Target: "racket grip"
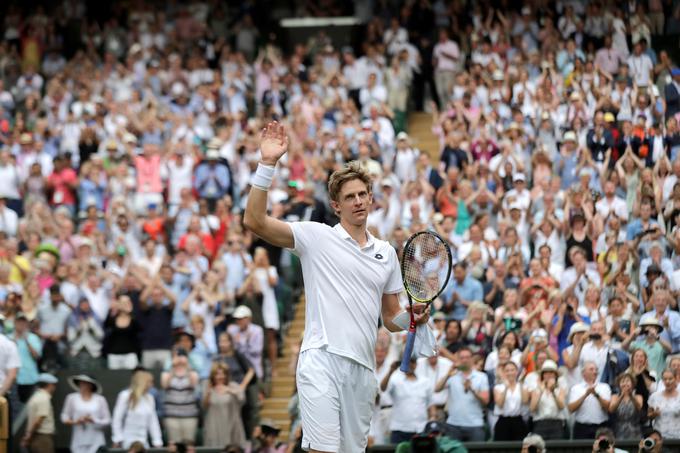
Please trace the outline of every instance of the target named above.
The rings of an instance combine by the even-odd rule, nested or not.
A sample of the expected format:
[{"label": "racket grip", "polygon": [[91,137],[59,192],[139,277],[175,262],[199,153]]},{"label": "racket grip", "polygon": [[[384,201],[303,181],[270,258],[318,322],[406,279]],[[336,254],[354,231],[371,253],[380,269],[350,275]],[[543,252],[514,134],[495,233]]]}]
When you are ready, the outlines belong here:
[{"label": "racket grip", "polygon": [[410,361],[412,354],[415,341],[416,334],[415,329],[409,329],[407,336],[404,350],[401,365],[400,370],[405,373],[409,371],[410,367]]}]

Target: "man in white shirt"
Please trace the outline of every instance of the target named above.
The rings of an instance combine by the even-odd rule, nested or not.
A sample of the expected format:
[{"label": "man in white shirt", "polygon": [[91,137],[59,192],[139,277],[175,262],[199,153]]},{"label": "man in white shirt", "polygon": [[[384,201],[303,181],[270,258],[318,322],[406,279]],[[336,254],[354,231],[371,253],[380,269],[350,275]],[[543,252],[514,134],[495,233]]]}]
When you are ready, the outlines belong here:
[{"label": "man in white shirt", "polygon": [[598,369],[598,379],[601,377],[606,365],[608,351],[609,349],[604,337],[605,333],[604,321],[596,321],[591,324],[588,337],[590,341],[576,343],[574,353],[578,358],[578,362],[582,370],[587,363],[595,363]]},{"label": "man in white shirt", "polygon": [[[261,161],[253,178],[244,216],[244,225],[258,236],[276,246],[289,248],[300,257],[307,297],[305,331],[297,369],[297,383],[303,429],[302,448],[314,452],[362,451],[366,448],[373,408],[378,389],[374,373],[378,320],[389,330],[395,332],[403,330],[401,319],[406,313],[400,307],[398,295],[403,289],[396,251],[389,243],[374,238],[365,228],[372,197],[372,179],[355,161],[332,174],[328,184],[331,207],[341,221],[334,227],[314,222],[283,222],[267,214],[267,192],[271,186],[276,164],[287,150],[288,138],[282,125],[272,121],[263,131],[260,145]],[[427,323],[427,314],[416,313],[417,324]]]},{"label": "man in white shirt", "polygon": [[611,390],[608,384],[599,382],[597,378],[598,374],[598,369],[596,364],[592,362],[585,362],[582,368],[582,373],[584,381],[572,387],[569,395],[568,406],[569,411],[574,414],[573,439],[593,439],[599,427],[603,426],[608,420],[608,411],[611,394]]},{"label": "man in white shirt", "polygon": [[560,290],[565,294],[573,293],[578,299],[582,306],[584,299],[586,290],[591,285],[599,287],[601,283],[600,275],[593,264],[586,261],[586,256],[584,250],[579,246],[573,246],[568,252],[573,265],[565,270],[560,281]]},{"label": "man in white shirt", "polygon": [[601,215],[603,219],[606,219],[612,212],[625,223],[628,221],[628,210],[626,201],[621,198],[616,196],[615,193],[616,186],[611,180],[604,183],[604,197],[597,201],[595,207],[597,213]]},{"label": "man in white shirt", "polygon": [[10,153],[6,151],[0,151],[0,198],[5,198],[8,206],[18,212],[21,212],[22,200],[19,190],[21,186],[20,176],[17,168],[12,161]]},{"label": "man in white shirt", "polygon": [[[445,421],[445,414],[444,410],[447,400],[447,391],[443,389],[438,392],[434,392],[437,383],[442,377],[446,376],[452,365],[451,360],[440,355],[418,359],[415,373],[419,378],[428,380],[430,384],[432,392],[431,402],[434,407],[435,412],[434,417],[436,420],[441,422]],[[446,318],[442,317],[442,321]]]},{"label": "man in white shirt", "polygon": [[630,73],[638,87],[645,86],[649,86],[651,83],[654,65],[650,57],[642,52],[642,45],[639,41],[634,45],[633,54],[628,59],[628,65],[630,69]]},{"label": "man in white shirt", "polygon": [[432,390],[427,379],[418,377],[415,372],[417,365],[416,357],[411,357],[409,372],[394,374],[400,364],[398,361],[393,363],[388,374],[381,383],[381,390],[389,394],[393,403],[390,422],[390,443],[395,444],[409,440],[416,434],[423,430],[429,419],[434,419],[434,407],[432,403]]},{"label": "man in white shirt", "polygon": [[18,216],[16,212],[11,209],[7,206],[7,199],[4,195],[0,194],[0,232],[3,232],[9,236],[16,236],[18,227]]},{"label": "man in white shirt", "polygon": [[439,30],[439,42],[434,46],[433,53],[433,65],[435,69],[435,84],[440,104],[440,108],[444,109],[451,96],[451,92],[456,73],[459,69],[460,52],[457,43],[449,38],[448,33],[445,29]]}]

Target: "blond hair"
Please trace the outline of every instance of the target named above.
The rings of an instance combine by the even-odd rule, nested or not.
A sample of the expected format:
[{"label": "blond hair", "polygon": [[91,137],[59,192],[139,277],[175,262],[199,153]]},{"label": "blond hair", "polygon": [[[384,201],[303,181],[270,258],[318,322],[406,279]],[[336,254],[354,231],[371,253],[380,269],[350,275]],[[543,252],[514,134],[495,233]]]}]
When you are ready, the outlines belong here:
[{"label": "blond hair", "polygon": [[349,181],[357,179],[363,182],[366,186],[369,193],[371,192],[372,184],[372,179],[370,175],[366,170],[362,168],[360,162],[355,160],[348,163],[341,169],[336,171],[330,176],[328,184],[328,190],[330,199],[337,202],[342,186]]},{"label": "blond hair", "polygon": [[140,402],[143,397],[147,392],[149,383],[153,378],[150,372],[144,371],[138,371],[132,375],[130,386],[129,405],[130,408],[134,408]]}]

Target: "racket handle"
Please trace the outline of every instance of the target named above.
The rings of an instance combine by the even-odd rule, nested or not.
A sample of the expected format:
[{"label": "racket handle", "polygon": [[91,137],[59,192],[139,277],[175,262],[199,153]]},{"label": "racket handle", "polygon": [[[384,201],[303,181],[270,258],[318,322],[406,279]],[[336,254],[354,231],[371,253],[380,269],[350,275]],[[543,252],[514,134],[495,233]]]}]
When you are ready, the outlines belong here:
[{"label": "racket handle", "polygon": [[410,361],[412,354],[415,341],[416,334],[415,329],[409,329],[407,336],[404,350],[401,365],[400,370],[405,373],[410,370]]}]

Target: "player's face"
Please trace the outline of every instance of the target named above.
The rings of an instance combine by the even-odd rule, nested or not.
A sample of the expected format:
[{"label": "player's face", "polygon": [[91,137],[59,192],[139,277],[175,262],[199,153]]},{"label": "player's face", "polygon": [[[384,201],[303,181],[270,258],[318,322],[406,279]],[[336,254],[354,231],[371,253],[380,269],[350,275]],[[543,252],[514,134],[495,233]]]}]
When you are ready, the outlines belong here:
[{"label": "player's face", "polygon": [[371,203],[372,203],[372,196],[367,187],[362,181],[358,179],[347,181],[342,187],[337,201],[333,201],[332,206],[338,214],[341,220],[345,221],[352,225],[365,225]]}]

